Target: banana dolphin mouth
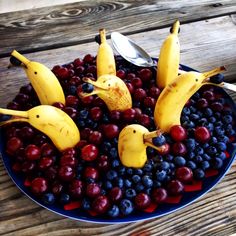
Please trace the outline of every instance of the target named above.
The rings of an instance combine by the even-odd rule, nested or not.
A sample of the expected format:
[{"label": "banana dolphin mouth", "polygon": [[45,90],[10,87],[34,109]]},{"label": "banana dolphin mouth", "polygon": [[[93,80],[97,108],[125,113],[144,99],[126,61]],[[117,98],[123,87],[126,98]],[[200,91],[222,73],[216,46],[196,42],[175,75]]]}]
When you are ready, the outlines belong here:
[{"label": "banana dolphin mouth", "polygon": [[143,137],[143,141],[145,145],[150,147],[160,152],[161,152],[165,151],[168,147],[164,144],[165,145],[159,146],[160,147],[154,145],[152,141],[152,138],[160,136],[162,133],[162,131],[160,130],[154,130],[156,131],[149,132],[144,134]]}]

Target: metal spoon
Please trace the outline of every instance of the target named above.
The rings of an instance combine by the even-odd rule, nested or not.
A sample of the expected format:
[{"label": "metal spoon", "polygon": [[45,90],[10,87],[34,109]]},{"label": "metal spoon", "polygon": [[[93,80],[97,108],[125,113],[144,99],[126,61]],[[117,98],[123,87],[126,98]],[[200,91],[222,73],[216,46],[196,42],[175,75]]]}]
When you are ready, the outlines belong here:
[{"label": "metal spoon", "polygon": [[[112,32],[111,35],[111,40],[114,47],[119,54],[125,59],[131,63],[138,66],[143,67],[156,67],[156,61],[155,63],[151,57],[150,57],[146,51],[132,41],[132,40],[125,36],[117,32]],[[215,85],[235,92],[236,92],[236,85],[224,82]],[[179,73],[185,73],[185,71],[179,69]]]},{"label": "metal spoon", "polygon": [[114,47],[119,54],[125,59],[135,65],[142,67],[152,67],[156,66],[156,64],[146,51],[136,44],[131,40],[127,37],[117,32],[112,32],[111,35],[111,40]]}]

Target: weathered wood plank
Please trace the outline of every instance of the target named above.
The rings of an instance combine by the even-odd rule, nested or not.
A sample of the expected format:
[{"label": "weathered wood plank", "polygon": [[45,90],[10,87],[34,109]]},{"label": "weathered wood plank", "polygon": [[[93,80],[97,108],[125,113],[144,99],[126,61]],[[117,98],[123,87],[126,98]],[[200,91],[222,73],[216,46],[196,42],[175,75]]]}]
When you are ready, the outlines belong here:
[{"label": "weathered wood plank", "polygon": [[106,28],[110,31],[118,31],[129,34],[136,32],[140,32],[165,27],[173,23],[175,19],[179,18],[182,23],[190,22],[200,20],[232,13],[236,13],[236,2],[229,0],[222,0],[216,4],[214,0],[190,1],[168,1],[164,0],[160,1],[155,0],[123,1],[109,1],[100,0],[96,1],[87,1],[59,6],[40,8],[33,10],[28,10],[10,13],[1,14],[0,17],[0,56],[9,54],[13,49],[17,49],[23,52],[30,52],[45,49],[54,48],[92,41],[99,28]]},{"label": "weathered wood plank", "polygon": [[[201,71],[209,70],[218,66],[225,65],[228,69],[225,74],[228,81],[236,79],[236,46],[236,28],[231,16],[222,17],[183,25],[182,24],[180,37],[181,49],[181,63],[188,65]],[[97,48],[97,43],[88,43],[86,44],[39,52],[26,55],[29,58],[43,63],[50,67],[57,64],[63,64],[72,61],[78,57],[82,57],[88,53],[96,54]],[[2,58],[0,61],[0,106],[5,106],[7,102],[13,99],[20,87],[28,82],[28,81],[22,69],[18,68],[6,69],[10,58]],[[134,34],[129,37],[136,42],[142,47],[149,52],[151,56],[158,56],[161,45],[165,37],[168,35],[169,29],[165,27],[165,29],[156,30],[143,33]],[[224,37],[220,37],[223,33]]]}]

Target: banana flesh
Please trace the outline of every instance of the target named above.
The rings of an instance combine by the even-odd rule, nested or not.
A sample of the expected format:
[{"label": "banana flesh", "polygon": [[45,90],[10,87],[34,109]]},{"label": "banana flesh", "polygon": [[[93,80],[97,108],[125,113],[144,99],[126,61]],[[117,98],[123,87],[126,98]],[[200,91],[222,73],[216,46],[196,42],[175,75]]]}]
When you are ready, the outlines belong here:
[{"label": "banana flesh", "polygon": [[27,111],[19,111],[7,109],[0,109],[0,114],[12,115],[13,117],[9,120],[0,122],[0,126],[13,122],[26,122],[35,128],[42,132],[49,137],[57,148],[61,151],[65,150],[68,148],[74,147],[80,140],[80,133],[75,123],[66,113],[59,109],[55,107],[48,105],[39,105]]},{"label": "banana flesh", "polygon": [[178,33],[180,24],[178,20],[173,24],[172,31],[170,34],[165,40],[161,47],[157,67],[157,76],[156,78],[157,86],[162,89],[166,87],[166,86],[174,81],[174,80],[178,75],[180,56],[180,46],[178,37]]},{"label": "banana flesh", "polygon": [[31,61],[26,58],[15,50],[11,53],[12,56],[16,58],[23,63],[23,67],[26,73],[26,74],[32,85],[37,94],[41,104],[44,105],[51,105],[55,103],[55,102],[59,102],[63,104],[65,104],[65,98],[63,90],[57,78],[49,68],[40,63]]},{"label": "banana flesh", "polygon": [[174,125],[180,125],[180,119],[182,110],[184,106],[193,94],[200,89],[203,85],[208,84],[217,85],[209,82],[209,77],[217,74],[225,70],[224,66],[215,69],[208,72],[203,73],[193,72],[187,72],[180,75],[174,80],[171,84],[167,85],[161,93],[157,101],[154,112],[154,119],[156,126],[164,132],[169,132],[170,128]]},{"label": "banana flesh", "polygon": [[164,145],[160,147],[157,147],[152,144],[151,139],[153,137],[155,137],[161,133],[159,132],[149,132],[147,128],[138,124],[133,124],[127,126],[123,128],[119,135],[118,142],[118,151],[120,159],[123,165],[127,167],[140,168],[142,168],[145,164],[147,160],[146,148],[149,146],[157,150],[158,151],[162,151],[164,147]]},{"label": "banana flesh", "polygon": [[100,29],[99,34],[100,32],[101,43],[99,46],[99,47],[96,60],[97,70],[97,76],[98,78],[103,75],[116,75],[116,66],[114,56],[112,49],[109,45],[106,40],[106,34],[105,29]]},{"label": "banana flesh", "polygon": [[110,111],[115,110],[123,111],[132,107],[132,99],[129,91],[126,85],[119,77],[112,75],[107,75],[107,74],[99,77],[97,81],[94,81],[88,78],[83,78],[84,82],[91,83],[94,87],[94,91],[90,93],[81,93],[81,96],[84,97],[96,94],[105,102],[107,106]]}]

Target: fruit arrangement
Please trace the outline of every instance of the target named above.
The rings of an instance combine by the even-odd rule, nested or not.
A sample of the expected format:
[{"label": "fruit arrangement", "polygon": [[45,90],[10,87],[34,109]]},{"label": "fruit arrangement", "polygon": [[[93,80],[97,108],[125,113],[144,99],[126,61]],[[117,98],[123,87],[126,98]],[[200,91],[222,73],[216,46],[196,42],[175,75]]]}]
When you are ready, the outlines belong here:
[{"label": "fruit arrangement", "polygon": [[37,200],[48,206],[55,205],[67,211],[83,212],[92,218],[101,217],[105,219],[123,218],[137,215],[141,212],[151,214],[161,208],[179,204],[186,193],[200,191],[204,182],[211,176],[218,176],[229,156],[228,149],[235,138],[234,123],[234,116],[229,103],[222,94],[222,89],[218,87],[222,81],[221,67],[205,73],[193,72],[182,72],[179,76],[179,45],[177,36],[179,29],[178,20],[173,26],[170,35],[163,44],[157,68],[143,68],[132,65],[118,56],[114,56],[112,50],[106,41],[105,30],[100,30],[100,42],[97,57],[87,54],[83,59],[77,58],[71,63],[53,66],[52,71],[39,63],[30,61],[14,50],[10,60],[13,65],[23,67],[31,83],[22,87],[12,102],[7,105],[7,109],[0,109],[2,127],[5,143],[5,150],[10,159],[11,169],[24,180],[24,184]]}]

